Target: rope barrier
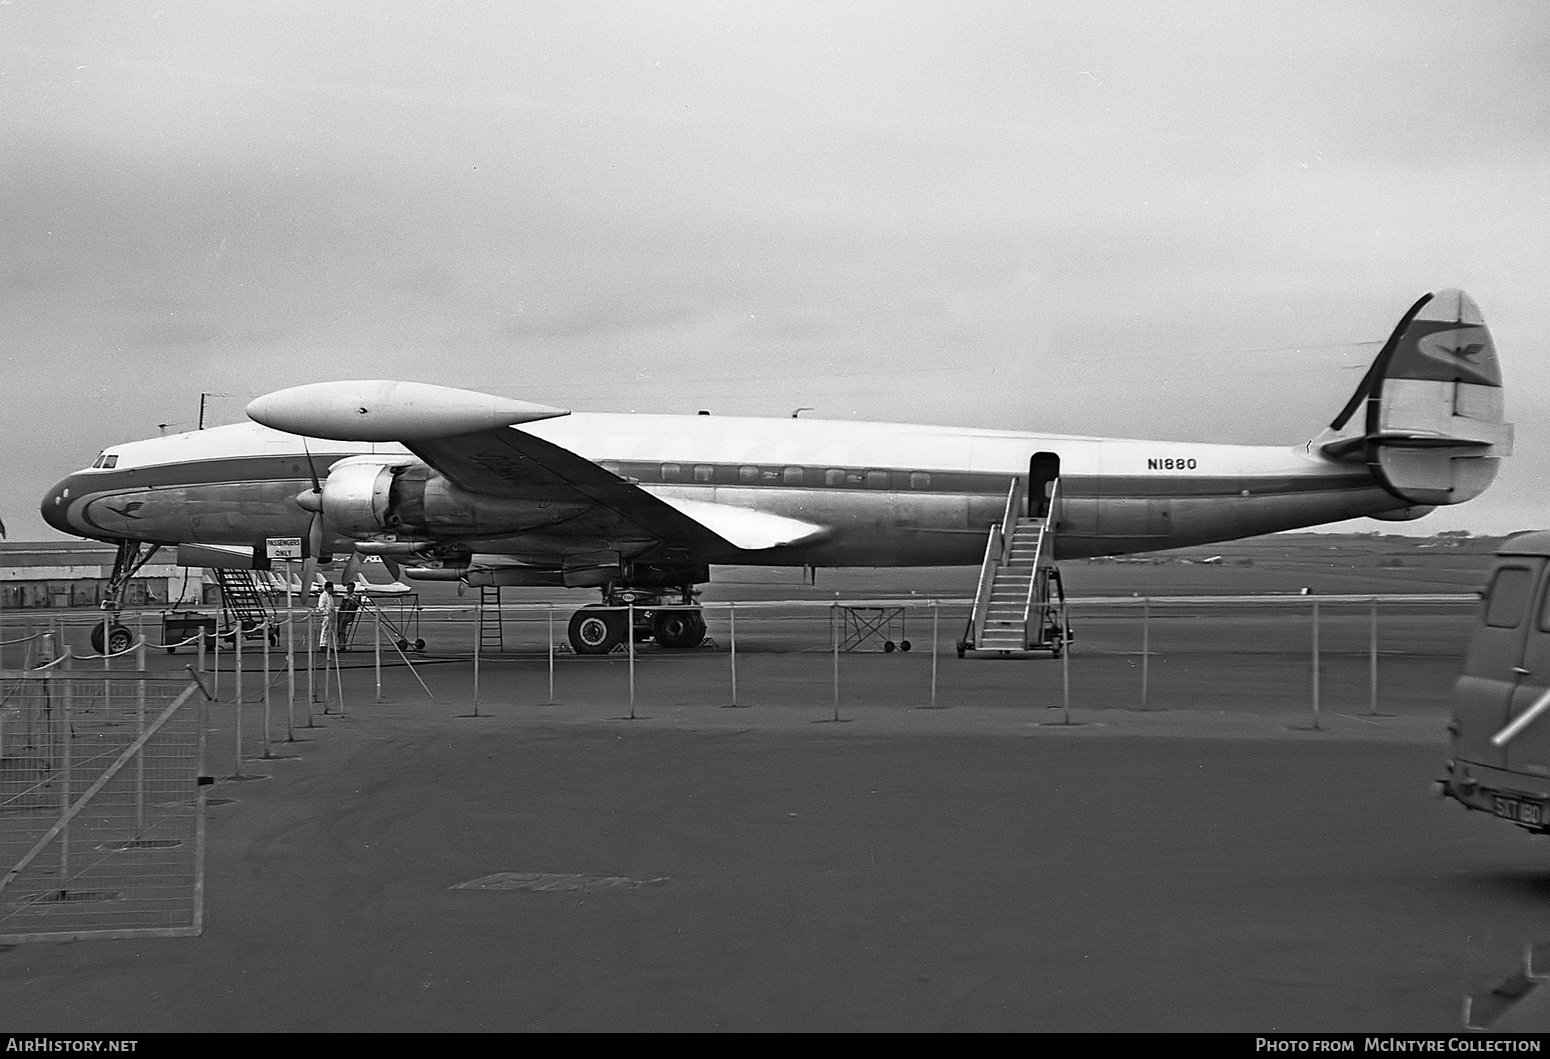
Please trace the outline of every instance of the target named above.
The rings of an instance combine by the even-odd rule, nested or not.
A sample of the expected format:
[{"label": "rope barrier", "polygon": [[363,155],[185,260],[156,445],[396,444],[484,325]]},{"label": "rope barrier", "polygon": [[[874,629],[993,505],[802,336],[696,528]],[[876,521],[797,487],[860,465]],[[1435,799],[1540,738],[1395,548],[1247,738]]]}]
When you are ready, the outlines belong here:
[{"label": "rope barrier", "polygon": [[34,672],[48,669],[65,661],[73,657],[73,649],[67,646],[61,654],[57,658],[50,662],[34,668]]},{"label": "rope barrier", "polygon": [[0,640],[0,647],[24,643],[37,639],[46,634],[42,632],[31,634],[33,635],[11,640]]},{"label": "rope barrier", "polygon": [[200,638],[202,634],[197,632],[184,640],[173,643],[154,643],[149,641],[145,641],[148,648],[155,649],[174,649],[190,645],[196,643]]},{"label": "rope barrier", "polygon": [[135,652],[140,646],[146,642],[144,636],[137,636],[135,640],[126,648],[118,652],[82,655],[76,655],[77,660],[96,660],[118,658]]}]

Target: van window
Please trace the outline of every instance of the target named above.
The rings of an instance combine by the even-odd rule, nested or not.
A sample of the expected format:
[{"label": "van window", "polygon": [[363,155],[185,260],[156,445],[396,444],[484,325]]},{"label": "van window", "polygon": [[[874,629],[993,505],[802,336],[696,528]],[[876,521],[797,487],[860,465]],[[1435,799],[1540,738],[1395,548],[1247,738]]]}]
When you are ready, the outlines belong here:
[{"label": "van window", "polygon": [[1550,590],[1543,594],[1540,605],[1540,612],[1538,622],[1539,630],[1543,632],[1550,632]]},{"label": "van window", "polygon": [[1532,571],[1522,567],[1501,567],[1496,573],[1488,590],[1485,620],[1488,626],[1502,628],[1515,628],[1521,624],[1527,609],[1533,585]]},{"label": "van window", "polygon": [[661,480],[665,482],[672,481],[678,481],[681,477],[681,465],[674,463],[665,463],[661,465]]},{"label": "van window", "polygon": [[701,464],[694,466],[693,472],[694,480],[700,482],[709,482],[713,481],[714,471],[714,466]]}]

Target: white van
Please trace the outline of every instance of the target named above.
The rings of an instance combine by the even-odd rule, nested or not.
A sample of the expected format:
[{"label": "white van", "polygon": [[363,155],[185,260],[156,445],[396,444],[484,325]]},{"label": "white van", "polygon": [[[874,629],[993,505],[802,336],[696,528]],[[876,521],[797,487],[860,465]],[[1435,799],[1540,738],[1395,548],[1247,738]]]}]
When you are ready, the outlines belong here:
[{"label": "white van", "polygon": [[1550,562],[1550,531],[1523,534],[1501,544],[1489,578],[1461,675],[1455,687],[1450,750],[1445,776],[1436,784],[1439,796],[1454,798],[1470,809],[1491,813],[1536,833],[1550,832],[1550,592],[1545,581]]}]

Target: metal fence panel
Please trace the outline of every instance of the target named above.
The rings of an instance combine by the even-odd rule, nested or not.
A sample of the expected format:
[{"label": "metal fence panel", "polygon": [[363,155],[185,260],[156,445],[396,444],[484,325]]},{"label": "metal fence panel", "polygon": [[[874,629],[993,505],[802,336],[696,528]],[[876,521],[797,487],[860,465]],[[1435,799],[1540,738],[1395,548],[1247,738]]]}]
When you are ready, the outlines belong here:
[{"label": "metal fence panel", "polygon": [[201,701],[192,682],[125,675],[65,673],[0,674],[0,943],[52,939],[197,935],[202,928],[204,787],[199,784],[202,752]]}]

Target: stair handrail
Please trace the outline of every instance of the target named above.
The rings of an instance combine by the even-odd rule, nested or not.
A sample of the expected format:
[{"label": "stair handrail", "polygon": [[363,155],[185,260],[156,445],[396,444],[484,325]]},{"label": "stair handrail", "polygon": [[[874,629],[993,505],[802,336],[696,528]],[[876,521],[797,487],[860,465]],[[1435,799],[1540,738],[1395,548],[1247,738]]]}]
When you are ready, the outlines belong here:
[{"label": "stair handrail", "polygon": [[982,637],[989,601],[990,589],[997,566],[996,558],[1001,554],[1004,534],[1001,526],[991,524],[973,606],[965,632],[965,642],[968,646],[977,648]]},{"label": "stair handrail", "polygon": [[999,560],[1004,563],[1010,559],[1012,542],[1020,512],[1025,509],[1028,485],[1027,480],[1021,476],[1014,476],[1011,483],[1001,525],[1003,552]]},{"label": "stair handrail", "polygon": [[[1058,478],[1051,482],[1048,510],[1039,527],[1039,533],[1036,543],[1033,568],[1025,600],[1022,619],[1024,633],[1023,640],[1025,647],[1030,645],[1031,638],[1029,632],[1035,590],[1038,583],[1040,570],[1045,564],[1045,539],[1054,521],[1059,490],[1059,482]],[[1041,613],[1041,633],[1043,615]]]}]

